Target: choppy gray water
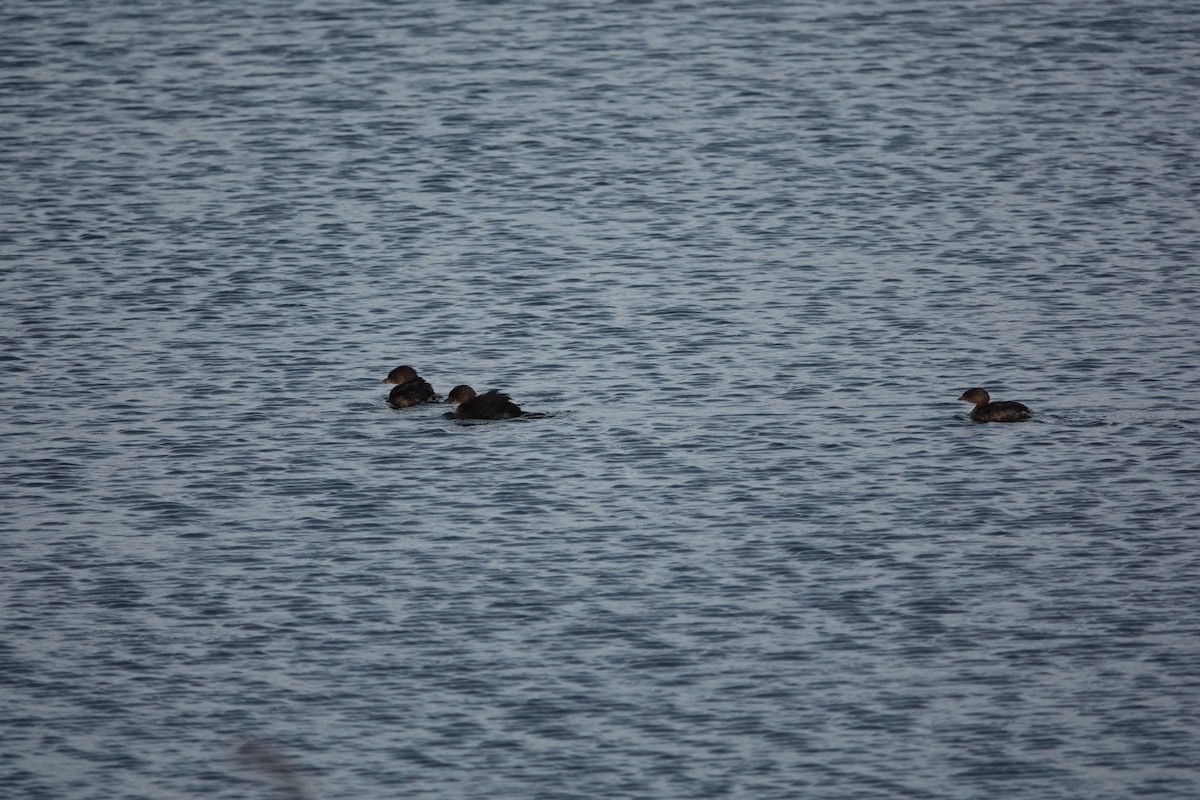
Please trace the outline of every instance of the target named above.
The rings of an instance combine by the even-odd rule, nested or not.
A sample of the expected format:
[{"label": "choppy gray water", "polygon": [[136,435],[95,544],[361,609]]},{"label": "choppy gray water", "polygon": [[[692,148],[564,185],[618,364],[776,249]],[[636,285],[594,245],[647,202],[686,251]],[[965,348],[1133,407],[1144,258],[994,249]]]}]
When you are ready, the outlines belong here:
[{"label": "choppy gray water", "polygon": [[[1200,7],[1191,2],[1011,2],[189,3],[6,3],[0,15],[0,402],[0,632],[0,791],[10,798],[265,798],[285,791],[235,753],[244,741],[289,760],[312,798],[1180,798],[1200,796],[1200,336],[1200,161]],[[390,410],[379,378],[411,362],[443,393],[458,382],[506,389],[543,419],[465,426],[441,419],[442,407]],[[956,396],[974,384],[1035,408],[1034,422],[972,425]]]}]

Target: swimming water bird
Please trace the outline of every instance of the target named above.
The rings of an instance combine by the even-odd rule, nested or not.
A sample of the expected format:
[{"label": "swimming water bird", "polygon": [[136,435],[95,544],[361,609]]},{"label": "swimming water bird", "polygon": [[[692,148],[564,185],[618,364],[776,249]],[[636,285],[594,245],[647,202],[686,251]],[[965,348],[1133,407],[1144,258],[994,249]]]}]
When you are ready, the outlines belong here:
[{"label": "swimming water bird", "polygon": [[430,384],[420,378],[396,386],[389,392],[388,403],[397,408],[405,408],[424,403],[437,403],[439,399]]},{"label": "swimming water bird", "polygon": [[483,419],[487,420],[508,419],[526,416],[518,406],[512,402],[510,396],[494,389],[479,395],[469,385],[458,385],[451,390],[445,402],[459,404],[451,416],[463,419]]},{"label": "swimming water bird", "polygon": [[971,418],[978,422],[1012,422],[1029,420],[1033,415],[1030,409],[1021,403],[1010,401],[1004,401],[990,402],[990,397],[986,389],[976,387],[967,390],[957,399],[974,404],[974,408],[970,413]]},{"label": "swimming water bird", "polygon": [[431,402],[438,402],[438,397],[429,383],[420,377],[412,367],[407,365],[402,365],[394,369],[380,382],[396,384],[389,394],[388,401],[394,408],[405,408],[422,403]]}]

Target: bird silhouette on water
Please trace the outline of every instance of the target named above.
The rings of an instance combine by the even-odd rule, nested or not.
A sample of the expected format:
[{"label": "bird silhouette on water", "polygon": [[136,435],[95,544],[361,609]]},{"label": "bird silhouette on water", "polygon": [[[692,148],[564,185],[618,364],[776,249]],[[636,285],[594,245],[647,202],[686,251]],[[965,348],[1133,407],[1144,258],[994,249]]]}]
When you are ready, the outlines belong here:
[{"label": "bird silhouette on water", "polygon": [[969,416],[977,422],[1013,422],[1024,421],[1032,418],[1033,414],[1029,408],[1019,402],[1009,401],[1000,401],[992,402],[988,393],[985,389],[977,387],[966,390],[958,399],[975,405]]}]

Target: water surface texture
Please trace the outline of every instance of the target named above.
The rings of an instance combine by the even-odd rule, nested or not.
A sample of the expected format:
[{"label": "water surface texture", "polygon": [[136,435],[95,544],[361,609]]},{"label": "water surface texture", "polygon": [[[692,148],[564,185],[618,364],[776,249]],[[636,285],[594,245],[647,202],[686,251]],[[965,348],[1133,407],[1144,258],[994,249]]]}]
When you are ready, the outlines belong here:
[{"label": "water surface texture", "polygon": [[[1194,798],[1200,795],[1200,263],[1200,5],[1189,2],[352,2],[132,2],[4,4],[0,21],[0,795],[28,800],[243,798],[541,800],[775,798]],[[442,419],[443,406],[389,409],[382,376],[409,362],[443,394],[458,383],[501,388],[546,418],[468,425]],[[977,384],[1036,411],[1028,424],[971,424],[957,396]]]}]

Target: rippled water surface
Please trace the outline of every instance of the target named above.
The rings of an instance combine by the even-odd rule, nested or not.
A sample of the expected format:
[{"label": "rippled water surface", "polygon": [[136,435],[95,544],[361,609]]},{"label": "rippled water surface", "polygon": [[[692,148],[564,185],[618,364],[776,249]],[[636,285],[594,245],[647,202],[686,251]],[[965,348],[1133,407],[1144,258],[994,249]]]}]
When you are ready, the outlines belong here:
[{"label": "rippled water surface", "polygon": [[[1200,327],[1200,7],[1191,2],[451,2],[137,2],[4,4],[0,17],[0,790],[11,798],[748,798],[1193,798],[1200,795]],[[503,389],[546,418],[468,425],[442,419],[443,406],[389,409],[380,377],[409,362],[443,394],[457,382]],[[974,425],[957,395],[976,384],[1035,409],[1030,423]]]}]

